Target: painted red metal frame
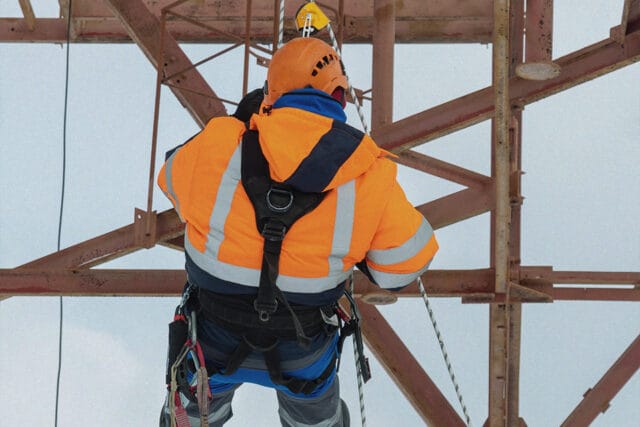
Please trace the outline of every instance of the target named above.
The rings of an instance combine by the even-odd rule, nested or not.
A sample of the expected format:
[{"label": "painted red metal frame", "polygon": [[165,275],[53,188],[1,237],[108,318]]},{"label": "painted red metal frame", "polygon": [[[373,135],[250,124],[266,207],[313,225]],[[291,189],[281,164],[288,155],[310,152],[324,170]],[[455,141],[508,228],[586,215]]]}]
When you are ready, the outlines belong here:
[{"label": "painted red metal frame", "polygon": [[[511,61],[501,66],[500,73],[508,73],[501,95],[495,93],[496,83],[491,86],[398,121],[391,122],[393,42],[412,36],[402,20],[395,19],[395,2],[375,0],[373,21],[378,31],[374,40],[374,72],[373,121],[374,137],[380,145],[400,154],[399,163],[463,185],[468,188],[417,207],[437,229],[486,212],[492,212],[491,268],[478,270],[429,271],[422,277],[431,296],[461,296],[464,302],[491,303],[489,415],[486,426],[525,425],[518,413],[518,392],[521,303],[560,300],[640,301],[640,272],[591,272],[553,271],[550,267],[520,266],[520,155],[520,140],[523,106],[640,60],[640,0],[625,0],[621,25],[610,30],[612,37],[555,60],[562,69],[561,75],[548,81],[528,81],[514,76],[513,69],[522,59],[523,0],[495,1],[494,18],[505,22],[504,7],[511,7],[508,19]],[[134,223],[12,269],[0,270],[0,298],[16,295],[177,295],[185,282],[183,270],[106,270],[90,268],[145,247],[161,244],[178,249],[183,247],[184,229],[173,209],[157,214],[149,209],[135,212]],[[156,68],[160,68],[177,97],[202,127],[213,116],[227,114],[223,104],[181,49],[173,36],[163,29],[160,20],[141,0],[107,0],[107,4],[126,32],[112,35],[115,40],[133,39]],[[462,421],[374,306],[363,303],[360,308],[363,315],[365,339],[376,356],[423,419],[431,425],[461,425]],[[417,145],[493,117],[497,119],[494,135],[500,133],[491,164],[502,169],[490,177],[408,150]],[[562,425],[587,425],[638,369],[640,361],[640,340],[639,336]],[[0,40],[12,41],[64,39],[64,20],[31,18],[26,19],[0,19]],[[361,275],[356,275],[355,291],[361,302],[392,302],[398,297],[419,297],[420,293],[415,285],[393,295],[374,286]],[[79,25],[74,25],[76,41],[92,41]],[[509,208],[501,214],[496,212],[496,205],[507,201]],[[508,133],[510,150],[501,150],[500,145]],[[244,28],[243,41],[252,23],[247,15]],[[506,233],[494,231],[499,223],[506,224]],[[467,35],[475,33],[473,27],[461,25]],[[507,114],[494,114],[500,102]],[[549,7],[549,0],[540,0],[541,11]],[[349,32],[343,33],[346,40],[358,38]],[[506,238],[509,246],[498,250],[496,243],[504,244]],[[236,37],[221,30],[219,37]],[[546,52],[530,51],[533,58]],[[358,21],[349,28],[359,28],[363,21]],[[551,32],[548,26],[541,29],[543,35]],[[30,31],[25,27],[33,23],[35,27]],[[583,284],[590,287],[564,287]],[[370,42],[366,35],[360,42]]]}]

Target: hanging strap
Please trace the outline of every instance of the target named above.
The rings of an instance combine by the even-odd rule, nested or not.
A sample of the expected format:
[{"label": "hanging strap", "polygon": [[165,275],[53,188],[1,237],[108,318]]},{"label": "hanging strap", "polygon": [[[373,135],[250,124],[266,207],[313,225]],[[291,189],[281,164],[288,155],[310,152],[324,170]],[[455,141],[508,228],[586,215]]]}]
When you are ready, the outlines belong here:
[{"label": "hanging strap", "polygon": [[278,303],[282,303],[290,313],[297,332],[298,342],[303,346],[309,346],[310,339],[305,335],[300,322],[281,291],[275,284],[279,273],[279,263],[282,244],[286,234],[296,220],[312,210],[324,199],[324,193],[308,193],[299,191],[286,184],[273,181],[270,176],[268,163],[260,147],[258,131],[247,130],[243,136],[241,173],[243,186],[254,207],[257,229],[264,238],[263,255],[257,298],[254,302],[254,308],[262,322],[268,322],[271,316],[278,309]]}]

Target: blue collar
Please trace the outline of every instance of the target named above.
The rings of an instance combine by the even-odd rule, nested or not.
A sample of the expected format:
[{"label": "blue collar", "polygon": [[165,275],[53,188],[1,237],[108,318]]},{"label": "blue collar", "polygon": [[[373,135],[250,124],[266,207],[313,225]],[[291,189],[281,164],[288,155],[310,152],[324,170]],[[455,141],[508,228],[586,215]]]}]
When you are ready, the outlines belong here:
[{"label": "blue collar", "polygon": [[283,95],[274,103],[273,108],[280,108],[285,107],[298,108],[307,111],[325,116],[342,122],[346,122],[346,115],[339,102],[324,92],[313,88],[303,88],[294,90]]}]

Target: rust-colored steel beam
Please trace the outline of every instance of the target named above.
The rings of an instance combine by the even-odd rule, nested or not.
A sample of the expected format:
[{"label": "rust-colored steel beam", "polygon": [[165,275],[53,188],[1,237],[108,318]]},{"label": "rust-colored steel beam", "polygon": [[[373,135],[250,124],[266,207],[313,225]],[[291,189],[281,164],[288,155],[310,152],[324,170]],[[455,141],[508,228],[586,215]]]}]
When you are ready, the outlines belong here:
[{"label": "rust-colored steel beam", "polygon": [[463,421],[431,379],[382,315],[374,306],[364,303],[358,304],[362,320],[362,330],[365,341],[369,348],[393,380],[427,425],[442,427],[453,426],[465,426]]},{"label": "rust-colored steel beam", "polygon": [[626,35],[629,33],[640,29],[640,0],[626,0],[624,1],[621,25],[612,30],[612,36],[621,44],[625,42]]},{"label": "rust-colored steel beam", "polygon": [[[166,289],[173,289],[176,296],[181,292],[184,281],[183,270],[148,270],[143,275],[141,270],[116,270],[86,269],[86,263],[76,267],[64,267],[72,258],[69,253],[56,257],[58,252],[38,260],[41,263],[30,268],[0,269],[0,293],[6,296],[49,295],[59,296],[100,295],[118,296],[155,295],[161,296],[171,292]],[[494,295],[493,290],[494,273],[490,268],[477,270],[430,270],[422,275],[427,295],[434,297],[461,297],[465,303],[505,303],[504,294]],[[572,288],[554,287],[550,284],[543,285],[537,284],[526,285],[512,284],[511,300],[521,302],[549,302],[553,300],[632,301],[640,301],[640,288],[629,289],[619,288]],[[385,304],[393,302],[398,298],[417,298],[421,296],[416,284],[410,285],[398,292],[388,292],[369,282],[363,274],[355,272],[355,295],[365,301]],[[90,246],[81,244],[73,249],[78,255],[82,248],[90,250]],[[86,282],[103,284],[98,288],[86,287]],[[93,246],[95,250],[102,252],[104,247]],[[165,282],[159,289],[156,285],[161,281]]]},{"label": "rust-colored steel beam", "polygon": [[[492,58],[494,109],[492,135],[492,176],[495,181],[495,205],[492,211],[491,256],[491,266],[495,272],[495,293],[506,294],[510,279],[509,246],[511,211],[509,201],[510,183],[510,135],[509,131],[510,119],[509,89],[510,45],[510,0],[494,0],[493,58]],[[509,419],[510,377],[510,336],[512,325],[511,306],[507,300],[507,304],[491,304],[489,322],[489,369],[488,392],[488,427],[507,427]]]},{"label": "rust-colored steel beam", "polygon": [[516,70],[517,74],[522,78],[536,80],[546,80],[557,76],[560,71],[560,67],[552,61],[553,21],[553,0],[526,0],[527,7],[525,29],[526,47],[525,52],[526,54],[524,63],[520,63]]},{"label": "rust-colored steel beam", "polygon": [[[570,300],[615,301],[640,301],[640,272],[613,272],[591,271],[555,271],[550,267],[529,266],[520,268],[520,279],[519,284],[533,290],[546,293],[555,300]],[[591,287],[569,287],[561,285],[580,285],[582,284],[591,285]],[[633,287],[620,288],[619,285],[633,285]],[[594,288],[593,285],[600,285]]]},{"label": "rust-colored steel beam", "polygon": [[[396,43],[490,43],[491,33],[491,20],[480,17],[461,17],[454,19],[447,17],[430,19],[425,17],[416,19],[406,18],[396,20]],[[66,21],[58,18],[35,18],[35,31],[30,31],[26,20],[22,18],[0,18],[0,42],[64,43],[66,39]],[[222,31],[213,33],[180,21],[171,22],[168,29],[178,43],[233,44],[238,37],[243,37],[245,26],[241,16],[209,21]],[[72,41],[78,43],[131,43],[132,39],[130,35],[117,20],[108,18],[102,19],[77,17],[72,19],[72,24],[78,29]],[[345,26],[343,39],[345,43],[372,44],[374,21],[372,17],[355,17],[348,15],[348,19]],[[256,17],[251,23],[253,32],[252,41],[256,43],[271,44],[273,40],[272,19],[266,20],[262,17]],[[286,40],[296,35],[292,17],[287,17],[285,29]]]},{"label": "rust-colored steel beam", "polygon": [[586,391],[583,399],[562,424],[561,427],[580,427],[590,425],[598,415],[609,407],[609,403],[629,380],[640,368],[640,335],[639,334],[630,345],[592,389]]},{"label": "rust-colored steel beam", "polygon": [[640,286],[633,289],[615,288],[604,289],[602,288],[569,288],[553,287],[551,294],[554,300],[588,301],[619,301],[636,302],[640,301]]},{"label": "rust-colored steel beam", "polygon": [[[481,297],[487,298],[493,296],[493,271],[489,269],[479,269],[477,270],[429,270],[421,276],[426,293],[430,296],[439,297],[454,297],[458,296]],[[396,298],[421,297],[418,285],[414,283],[396,292],[385,291],[373,284],[360,272],[356,272],[354,291],[356,296],[367,301],[375,300],[393,302]]]},{"label": "rust-colored steel beam", "polygon": [[461,167],[423,154],[412,150],[408,150],[399,154],[398,158],[392,160],[402,165],[413,168],[450,181],[469,187],[485,187],[492,184],[492,179],[485,175]]},{"label": "rust-colored steel beam", "polygon": [[373,4],[375,21],[373,35],[372,68],[372,93],[371,114],[372,130],[393,123],[393,100],[394,66],[395,24],[395,0],[374,0]]},{"label": "rust-colored steel beam", "polygon": [[177,296],[182,292],[186,279],[186,274],[184,270],[105,270],[98,269],[78,270],[53,270],[16,269],[12,270],[0,270],[0,295],[5,296],[152,296]]},{"label": "rust-colored steel beam", "polygon": [[[435,0],[404,0],[395,13],[396,43],[436,43],[440,42],[487,43],[491,42],[492,20],[490,10],[491,0],[476,0],[466,3]],[[168,29],[177,42],[208,43],[234,43],[233,39],[245,36],[245,1],[230,0],[226,1],[190,1],[178,7],[180,13],[185,16],[195,17],[218,28],[221,32],[212,33],[203,28],[190,25],[180,20],[169,22]],[[78,0],[73,2],[73,24],[77,29],[74,40],[79,42],[131,43],[130,35],[103,2],[91,0]],[[340,22],[338,34],[340,42],[371,44],[375,25],[373,2],[369,0],[335,0],[322,5],[325,11],[332,10],[336,18],[330,16],[335,23]],[[52,23],[57,27],[38,34],[30,34],[23,24],[24,20],[6,19],[0,22],[0,40],[12,41],[53,42],[59,43],[65,40],[65,30],[54,20],[37,20],[36,26],[46,26]],[[274,0],[253,0],[251,25],[253,41],[270,45],[273,41],[273,27],[279,16],[274,19]],[[286,40],[297,34],[293,18],[301,2],[286,2],[284,35]],[[170,2],[164,1],[144,1],[152,14],[160,16],[160,10]],[[337,5],[337,12],[330,8]]]},{"label": "rust-colored steel beam", "polygon": [[33,9],[29,0],[19,0],[19,2],[25,21],[27,27],[29,31],[34,31],[35,27],[35,15]]},{"label": "rust-colored steel beam", "polygon": [[[21,266],[19,268],[39,269],[52,268],[66,269],[77,268],[89,268],[125,255],[142,248],[140,244],[136,244],[135,233],[135,222],[128,225],[35,260]],[[157,241],[170,240],[184,234],[184,227],[175,210],[171,209],[157,215],[155,237]]]},{"label": "rust-colored steel beam", "polygon": [[17,18],[0,18],[0,41],[5,42],[39,42],[66,43],[66,35],[67,29],[66,18],[35,18],[33,31],[29,28],[31,24],[27,19]]},{"label": "rust-colored steel beam", "polygon": [[[521,208],[523,199],[521,195],[522,156],[522,109],[509,105],[510,113],[510,120],[508,128],[509,136],[509,196],[510,212],[509,235],[508,241],[509,295],[513,295],[515,290],[520,290],[524,297],[546,301],[552,300],[546,296],[528,289],[522,293],[523,288],[516,283],[519,277],[521,253]],[[507,369],[507,426],[527,426],[520,417],[519,410],[520,359],[521,349],[522,317],[522,304],[518,302],[512,302],[508,305],[509,313],[509,327],[507,337],[508,364]],[[517,64],[522,62],[523,50],[524,0],[512,0],[510,4],[509,37],[509,57],[508,72],[509,78],[514,77]]]},{"label": "rust-colored steel beam", "polygon": [[[510,103],[524,105],[547,97],[634,63],[640,60],[640,29],[627,35],[624,47],[610,38],[560,58],[555,61],[562,68],[562,73],[554,79],[543,81],[524,80],[518,77],[511,78],[509,83]],[[372,134],[379,145],[396,153],[486,120],[493,116],[494,108],[493,87],[488,87],[400,120],[377,130]]]},{"label": "rust-colored steel beam", "polygon": [[493,162],[493,175],[495,182],[495,206],[493,213],[495,217],[493,237],[494,241],[493,248],[494,254],[492,266],[496,269],[496,293],[505,293],[509,282],[509,243],[511,214],[510,203],[510,134],[509,130],[511,121],[509,98],[509,77],[510,53],[509,49],[510,31],[509,23],[510,17],[510,9],[509,0],[494,0],[494,31],[492,68],[493,72],[494,103],[493,132],[492,138],[493,150],[492,158]]},{"label": "rust-colored steel beam", "polygon": [[469,218],[488,212],[494,205],[494,191],[492,186],[486,186],[481,188],[474,188],[466,189],[432,201],[416,207],[429,221],[435,230]]},{"label": "rust-colored steel beam", "polygon": [[[177,295],[181,292],[186,278],[184,270],[125,270],[103,269],[78,269],[70,267],[62,267],[62,262],[57,265],[50,258],[47,263],[30,268],[0,269],[0,294],[16,296],[36,295],[45,296],[56,295],[75,296],[92,295],[96,296]],[[426,291],[429,295],[438,297],[451,296],[490,297],[492,288],[492,271],[488,269],[479,270],[430,270],[422,275]],[[416,284],[407,287],[401,291],[392,293],[381,289],[368,281],[364,275],[356,271],[354,292],[357,297],[372,300],[393,301],[398,297],[420,297],[420,293]],[[92,287],[97,282],[100,286]]]},{"label": "rust-colored steel beam", "polygon": [[[120,20],[130,36],[138,45],[156,69],[163,67],[166,75],[171,75],[180,70],[189,69],[193,64],[168,31],[161,35],[161,27],[159,19],[149,11],[141,0],[106,0],[106,4],[110,7],[116,17]],[[167,82],[174,94],[202,128],[212,117],[226,115],[226,108],[206,81],[195,68],[190,69]],[[157,64],[158,53],[162,46],[161,39],[163,39],[165,64]]]},{"label": "rust-colored steel beam", "polygon": [[594,284],[635,285],[640,288],[640,272],[610,272],[588,271],[554,271],[552,267],[542,266],[529,266],[527,267],[522,267],[520,279],[524,282],[531,282],[540,281],[558,284]]},{"label": "rust-colored steel beam", "polygon": [[525,62],[531,62],[550,61],[552,58],[552,47],[553,9],[553,0],[527,0],[526,19],[525,27],[526,31]]}]

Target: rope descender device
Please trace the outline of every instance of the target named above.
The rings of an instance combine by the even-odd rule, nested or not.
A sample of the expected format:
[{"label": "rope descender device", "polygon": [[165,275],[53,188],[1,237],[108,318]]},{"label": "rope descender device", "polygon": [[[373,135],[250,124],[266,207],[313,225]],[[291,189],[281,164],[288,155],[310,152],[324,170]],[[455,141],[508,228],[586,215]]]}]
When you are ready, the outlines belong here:
[{"label": "rope descender device", "polygon": [[302,37],[308,37],[317,33],[329,25],[330,21],[329,19],[314,1],[309,1],[301,6],[296,13],[295,19],[297,30],[301,33]]}]

